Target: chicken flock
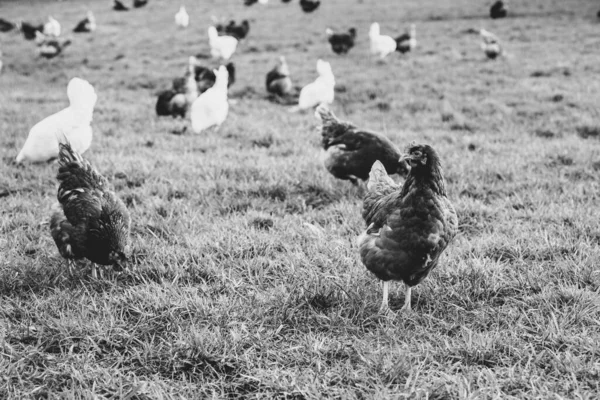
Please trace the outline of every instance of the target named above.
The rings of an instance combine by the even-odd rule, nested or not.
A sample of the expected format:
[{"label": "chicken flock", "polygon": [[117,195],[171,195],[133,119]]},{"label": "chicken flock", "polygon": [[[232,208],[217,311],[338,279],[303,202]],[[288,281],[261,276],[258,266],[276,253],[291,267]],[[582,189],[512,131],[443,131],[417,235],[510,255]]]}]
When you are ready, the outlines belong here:
[{"label": "chicken flock", "polygon": [[[440,262],[442,254],[458,231],[458,217],[449,199],[440,156],[430,144],[410,143],[403,152],[384,134],[360,128],[350,122],[339,120],[329,108],[334,103],[336,81],[330,62],[317,59],[315,80],[297,89],[293,84],[287,59],[282,54],[266,75],[265,90],[272,99],[291,101],[290,113],[314,109],[318,121],[325,169],[336,178],[358,186],[366,183],[362,214],[365,224],[357,240],[358,254],[364,266],[383,282],[383,297],[379,312],[389,313],[389,281],[401,281],[406,285],[403,311],[411,311],[411,292]],[[92,263],[92,275],[97,278],[96,265],[118,268],[126,267],[132,221],[127,208],[110,187],[109,181],[81,156],[91,147],[93,113],[97,98],[95,88],[84,79],[74,77],[67,85],[69,106],[34,125],[16,159],[17,163],[44,162],[58,157],[58,203],[50,219],[50,232],[61,256],[66,258],[70,269],[76,260],[87,259]],[[170,87],[157,93],[155,109],[157,115],[185,119],[189,117],[191,132],[200,134],[212,128],[218,130],[227,119],[229,112],[228,88],[235,82],[236,66],[230,60],[250,33],[250,21],[221,21],[213,16],[212,24],[205,30],[213,64],[204,62],[198,56],[190,56],[183,75],[173,79]],[[41,56],[51,58],[58,56],[73,40],[61,37],[61,25],[55,18],[49,17],[47,23],[36,25],[21,21],[16,23],[0,19],[0,32],[18,31],[28,40],[35,39]],[[417,49],[416,24],[411,24],[403,35],[392,37],[374,21],[368,29],[369,50],[372,57],[381,61],[394,53],[407,54]],[[343,56],[354,48],[360,30],[353,27],[337,32],[328,27],[322,31],[334,54]],[[499,38],[483,28],[478,31],[482,40],[481,47],[488,58],[495,59],[504,54]],[[97,21],[90,10],[74,28],[73,33],[94,33],[97,29]],[[183,4],[174,15],[175,25],[184,30],[193,22]],[[147,6],[148,0],[134,0],[130,3],[114,0],[113,9],[120,12]],[[490,9],[492,19],[507,17],[507,7],[499,0]],[[319,9],[321,1],[299,0],[303,12],[311,13]],[[269,0],[244,0],[246,7],[258,3],[265,6]],[[389,175],[397,175],[398,184]]]}]

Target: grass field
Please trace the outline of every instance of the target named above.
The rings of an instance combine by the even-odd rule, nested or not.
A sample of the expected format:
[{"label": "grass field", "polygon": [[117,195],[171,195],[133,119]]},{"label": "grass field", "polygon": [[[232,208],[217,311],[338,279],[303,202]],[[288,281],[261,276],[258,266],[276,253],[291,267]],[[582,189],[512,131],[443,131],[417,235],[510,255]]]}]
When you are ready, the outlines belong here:
[{"label": "grass field", "polygon": [[[173,17],[182,1],[154,0],[145,8],[125,13],[112,12],[108,1],[75,0],[67,1],[3,1],[0,16],[35,21],[54,15],[68,31],[91,9],[99,22],[96,34],[77,36],[64,55],[51,61],[36,57],[34,44],[14,34],[0,34],[4,65],[0,88],[0,398],[112,398],[135,399],[228,398],[596,399],[600,397],[600,52],[600,24],[596,19],[597,1],[528,0],[511,2],[513,17],[493,22],[487,18],[488,5],[476,0],[328,0],[312,15],[303,14],[297,4],[273,0],[266,6],[243,7],[242,0],[186,1],[192,24],[186,31],[176,30]],[[460,233],[444,255],[438,269],[413,291],[413,312],[392,318],[377,315],[382,286],[361,264],[354,239],[365,226],[360,215],[363,189],[330,177],[319,161],[319,138],[313,113],[295,114],[265,99],[264,76],[281,54],[287,56],[295,86],[313,81],[317,57],[330,61],[337,81],[334,112],[362,127],[384,132],[402,148],[412,139],[434,145],[443,160],[450,195],[459,215]],[[66,84],[75,75],[89,80],[98,92],[92,148],[85,155],[111,182],[133,215],[131,269],[96,281],[87,262],[71,276],[49,235],[48,218],[56,196],[56,164],[16,166],[13,162],[33,123],[67,106]],[[251,20],[251,32],[233,57],[239,75],[229,94],[233,101],[227,121],[217,133],[172,135],[184,122],[154,116],[155,93],[185,71],[188,55],[208,52],[206,29],[212,15]],[[412,22],[417,24],[419,48],[407,57],[392,55],[383,64],[369,60],[367,31],[372,21],[379,21],[383,33],[399,34]],[[339,30],[357,27],[359,41],[346,58],[332,54],[323,31],[329,26]],[[479,37],[464,31],[483,26],[503,39],[508,57],[487,62],[479,47]],[[443,93],[465,120],[467,130],[441,121],[439,95]],[[404,303],[400,284],[392,285],[391,306],[396,310]]]}]

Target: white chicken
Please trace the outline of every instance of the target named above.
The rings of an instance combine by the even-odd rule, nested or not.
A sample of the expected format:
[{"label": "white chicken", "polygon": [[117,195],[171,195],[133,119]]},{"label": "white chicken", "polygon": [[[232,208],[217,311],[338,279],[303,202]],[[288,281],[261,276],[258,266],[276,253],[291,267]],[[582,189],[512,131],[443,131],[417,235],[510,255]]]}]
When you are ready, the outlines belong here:
[{"label": "white chicken", "polygon": [[328,63],[320,59],[317,62],[317,71],[319,75],[315,81],[303,87],[300,93],[299,98],[298,109],[303,110],[315,107],[321,104],[330,105],[334,100],[334,92],[335,80],[329,61]]},{"label": "white chicken", "polygon": [[43,162],[59,156],[59,144],[65,137],[78,153],[83,153],[90,147],[92,139],[92,131],[91,124],[94,108],[97,98],[96,92],[91,84],[85,80],[75,77],[68,83],[67,92],[70,106],[44,119],[33,126],[23,147],[16,158],[17,164],[25,161],[34,162]]},{"label": "white chicken", "polygon": [[377,55],[380,59],[384,59],[388,55],[396,51],[397,47],[397,43],[395,39],[390,36],[380,34],[380,25],[376,22],[371,24],[369,32],[370,46],[370,51],[372,55]]},{"label": "white chicken", "polygon": [[482,37],[481,47],[484,52],[489,59],[495,59],[499,56],[503,54],[503,50],[501,44],[500,46],[500,41],[497,36],[490,32],[482,28],[481,27],[480,32],[481,39]]},{"label": "white chicken", "polygon": [[189,25],[189,15],[186,10],[184,6],[182,5],[179,10],[175,15],[175,21],[176,25],[180,27],[185,28]]},{"label": "white chicken", "polygon": [[226,61],[230,59],[237,47],[238,41],[235,37],[225,35],[219,37],[217,29],[213,26],[208,28],[209,43],[211,50],[211,56],[214,58],[220,58]]},{"label": "white chicken", "polygon": [[208,128],[214,126],[219,127],[225,120],[228,114],[229,107],[227,95],[228,85],[228,72],[225,66],[221,65],[218,70],[214,71],[216,78],[214,85],[199,96],[193,103],[191,109],[191,121],[193,133],[199,133]]},{"label": "white chicken", "polygon": [[51,16],[48,17],[48,22],[44,24],[43,31],[44,35],[48,36],[52,36],[56,37],[60,36],[61,30],[61,26],[59,22]]}]

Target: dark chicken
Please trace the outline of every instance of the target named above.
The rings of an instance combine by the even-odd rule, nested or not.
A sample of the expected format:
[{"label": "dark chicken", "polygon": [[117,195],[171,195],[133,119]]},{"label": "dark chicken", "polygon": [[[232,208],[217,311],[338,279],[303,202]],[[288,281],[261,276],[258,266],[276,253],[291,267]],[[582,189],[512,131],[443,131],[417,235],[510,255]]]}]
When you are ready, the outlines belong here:
[{"label": "dark chicken", "polygon": [[231,36],[239,40],[244,39],[248,34],[250,29],[250,25],[248,20],[244,20],[238,25],[236,25],[235,21],[231,20],[228,25],[224,25],[220,24],[216,25],[217,32],[221,35],[226,35]]},{"label": "dark chicken", "polygon": [[90,10],[87,14],[86,18],[81,21],[77,24],[73,30],[74,32],[79,33],[93,32],[96,28],[96,24],[94,15]]},{"label": "dark chicken", "polygon": [[44,24],[37,25],[33,25],[26,22],[22,22],[20,25],[20,29],[23,34],[25,39],[28,40],[32,40],[36,38],[36,32],[38,32],[42,33],[44,28]]},{"label": "dark chicken", "polygon": [[113,10],[120,11],[128,11],[129,9],[129,8],[125,6],[122,2],[118,0],[114,0],[113,3]]},{"label": "dark chicken", "polygon": [[280,56],[278,64],[271,70],[267,73],[266,78],[266,89],[268,92],[277,96],[286,96],[291,92],[292,88],[292,82],[290,76],[290,72],[284,56]]},{"label": "dark chicken", "polygon": [[[213,69],[199,65],[194,66],[194,74],[198,89],[198,93],[203,93],[215,84],[216,80],[216,76]],[[228,72],[228,88],[235,82],[235,67],[234,63],[230,62],[225,66]],[[175,80],[173,88],[176,89]]]},{"label": "dark chicken", "polygon": [[503,1],[499,0],[497,0],[490,8],[490,17],[493,19],[505,18],[507,15],[507,9]]},{"label": "dark chicken", "polygon": [[354,47],[356,35],[356,29],[351,27],[347,33],[334,33],[331,29],[327,29],[326,32],[328,36],[328,40],[331,45],[333,52],[337,54],[347,54],[350,49]]},{"label": "dark chicken", "polygon": [[14,28],[18,25],[2,18],[0,18],[0,32],[8,32],[14,29]]},{"label": "dark chicken", "polygon": [[395,184],[386,173],[381,163],[375,162],[371,171],[363,206],[363,217],[368,227],[366,231],[358,237],[358,242],[361,259],[367,269],[383,282],[383,298],[379,312],[384,313],[389,312],[388,297],[390,279],[405,282],[405,297],[403,311],[411,311],[411,288],[421,282],[438,264],[440,256],[456,233],[458,224],[456,212],[447,197],[446,186],[439,158],[434,149],[428,145],[411,144],[403,158],[410,162],[411,169],[407,178],[402,187]]},{"label": "dark chicken", "polygon": [[320,0],[300,0],[300,5],[302,9],[305,13],[310,13],[316,10],[320,5],[321,4]]},{"label": "dark chicken", "polygon": [[[89,162],[85,160],[67,144],[59,143],[59,169],[57,177],[60,183],[58,191],[58,198],[60,206],[52,215],[50,223],[51,233],[61,255],[68,260],[88,259],[94,264],[120,266],[126,261],[126,248],[128,244],[130,228],[130,218],[128,210],[124,204],[108,186],[108,181],[93,168]],[[93,264],[92,275],[96,278],[96,266]]]},{"label": "dark chicken", "polygon": [[148,4],[148,0],[134,0],[133,5],[134,8],[140,8],[146,6]]},{"label": "dark chicken", "polygon": [[158,96],[155,109],[158,116],[171,116],[174,118],[179,117],[184,118],[191,105],[198,96],[199,92],[194,72],[196,67],[197,59],[192,56],[188,62],[188,70],[183,78],[177,78],[173,80],[173,85],[172,89],[161,91]]},{"label": "dark chicken", "polygon": [[388,174],[395,174],[406,175],[408,170],[405,162],[400,160],[401,152],[388,138],[379,133],[362,130],[350,123],[338,120],[334,114],[324,106],[320,106],[316,109],[315,116],[322,121],[321,133],[322,137],[322,146],[325,151],[324,164],[327,170],[338,179],[349,180],[356,185],[358,179],[367,180],[373,163],[378,160],[382,162]]}]

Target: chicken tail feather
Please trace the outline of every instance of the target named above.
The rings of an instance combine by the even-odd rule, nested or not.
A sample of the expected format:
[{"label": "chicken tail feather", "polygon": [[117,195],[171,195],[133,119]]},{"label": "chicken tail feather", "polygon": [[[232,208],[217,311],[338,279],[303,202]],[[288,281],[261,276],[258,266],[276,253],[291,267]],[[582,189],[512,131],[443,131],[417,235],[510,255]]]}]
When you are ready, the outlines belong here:
[{"label": "chicken tail feather", "polygon": [[315,113],[315,117],[322,122],[324,129],[332,125],[339,123],[339,121],[332,111],[325,106],[321,104],[316,109]]}]

